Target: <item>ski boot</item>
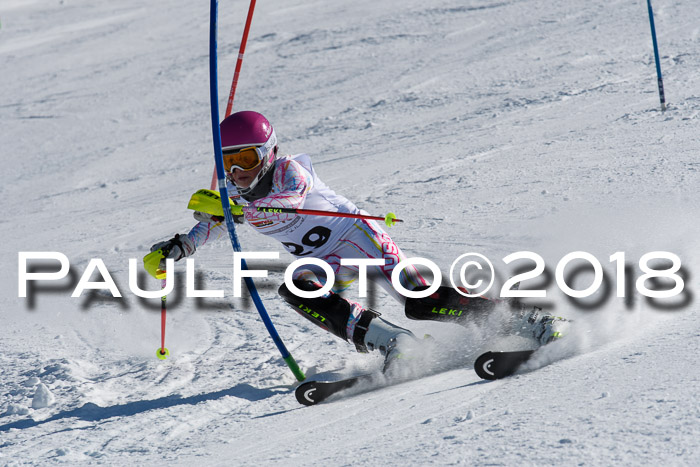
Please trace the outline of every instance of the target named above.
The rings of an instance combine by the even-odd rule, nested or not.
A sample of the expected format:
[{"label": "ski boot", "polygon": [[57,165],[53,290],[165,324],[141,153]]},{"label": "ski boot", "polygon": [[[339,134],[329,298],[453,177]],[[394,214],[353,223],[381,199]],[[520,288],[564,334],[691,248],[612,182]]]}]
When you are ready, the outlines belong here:
[{"label": "ski boot", "polygon": [[566,334],[570,325],[570,321],[564,318],[560,317],[543,314],[541,308],[534,306],[531,311],[522,310],[519,317],[515,318],[515,322],[514,331],[517,335],[534,338],[541,345],[545,345],[562,337]]},{"label": "ski boot", "polygon": [[363,352],[378,350],[385,358],[383,370],[384,373],[397,366],[399,362],[416,360],[422,354],[421,341],[410,331],[393,324],[381,318],[379,314],[369,308],[362,312],[354,330],[353,340],[358,351]]}]

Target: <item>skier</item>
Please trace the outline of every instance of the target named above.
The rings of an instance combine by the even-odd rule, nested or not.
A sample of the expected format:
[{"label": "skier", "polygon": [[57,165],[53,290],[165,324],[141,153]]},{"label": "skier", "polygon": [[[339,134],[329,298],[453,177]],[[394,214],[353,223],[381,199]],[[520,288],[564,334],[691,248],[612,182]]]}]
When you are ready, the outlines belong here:
[{"label": "skier", "polygon": [[[281,242],[293,256],[320,258],[330,265],[335,275],[333,290],[318,298],[304,299],[295,295],[283,284],[278,291],[281,297],[300,314],[339,338],[353,343],[360,353],[378,349],[385,357],[385,367],[403,354],[414,352],[421,344],[411,331],[391,323],[373,310],[342,297],[337,293],[347,288],[356,277],[357,267],[340,265],[342,258],[381,259],[385,265],[368,267],[368,277],[376,282],[403,305],[407,299],[394,289],[391,280],[393,268],[406,257],[399,247],[377,222],[359,219],[260,212],[242,209],[240,204],[245,202],[254,207],[314,209],[347,213],[364,213],[349,200],[335,193],[319,179],[307,154],[285,155],[280,154],[274,129],[264,115],[251,111],[241,111],[228,116],[220,125],[223,157],[236,223],[248,222],[252,228]],[[207,213],[195,212],[195,219],[199,221],[187,234],[179,234],[169,240],[152,245],[151,251],[162,250],[165,257],[177,261],[192,254],[208,241],[226,235],[226,229],[218,219]],[[293,278],[294,286],[305,291],[316,291],[326,283],[326,275],[320,267],[308,265],[297,270]],[[414,266],[402,270],[398,280],[405,289],[427,288],[428,284]],[[555,331],[545,329],[538,318],[536,332],[542,334],[544,343]]]}]

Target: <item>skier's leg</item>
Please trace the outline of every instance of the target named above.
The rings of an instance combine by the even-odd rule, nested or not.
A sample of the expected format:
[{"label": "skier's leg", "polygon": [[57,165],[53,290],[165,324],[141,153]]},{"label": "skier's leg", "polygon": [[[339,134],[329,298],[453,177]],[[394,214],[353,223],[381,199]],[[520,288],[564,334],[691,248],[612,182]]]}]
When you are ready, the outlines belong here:
[{"label": "skier's leg", "polygon": [[[482,297],[465,297],[452,287],[442,286],[428,297],[408,300],[395,289],[391,280],[394,269],[406,256],[386,232],[374,221],[362,221],[357,223],[344,235],[334,253],[327,261],[333,265],[336,278],[336,290],[343,290],[355,279],[357,268],[349,266],[340,267],[340,258],[382,258],[386,263],[382,266],[373,266],[368,268],[368,277],[376,282],[401,303],[405,304],[405,314],[409,319],[446,321],[458,324],[485,324],[499,303],[507,303]],[[563,335],[568,322],[561,318],[537,315],[537,308],[528,307],[514,311],[512,323],[518,328],[516,333],[509,324],[497,331],[532,336],[542,344]],[[429,287],[427,282],[413,265],[403,269],[399,275],[399,281],[405,289],[417,291],[424,290]]]},{"label": "skier's leg", "polygon": [[[485,320],[496,307],[497,301],[478,296],[474,297],[467,297],[461,294],[454,288],[441,285],[438,290],[429,296],[421,298],[408,300],[405,306],[405,313],[408,318],[418,320],[430,320],[452,322],[459,324],[480,322]],[[424,290],[428,286],[415,289],[417,291]]]},{"label": "skier's leg", "polygon": [[[340,265],[339,258],[330,256],[322,259],[334,270],[335,283],[331,291],[320,297],[312,299],[303,299],[295,295],[283,284],[279,289],[279,294],[293,307],[304,316],[335,335],[343,339],[352,341],[354,328],[363,310],[362,306],[358,303],[347,300],[337,294],[345,289],[353,279],[344,274],[345,281],[339,279],[340,270],[344,269]],[[298,288],[304,291],[315,291],[321,289],[327,282],[326,272],[321,267],[314,265],[307,265],[294,271],[293,282]],[[312,311],[310,312],[304,311],[304,307]]]},{"label": "skier's leg", "polygon": [[563,318],[544,314],[538,306],[519,304],[515,305],[507,302],[501,301],[502,306],[513,308],[501,318],[499,323],[487,322],[500,301],[486,299],[479,297],[466,297],[449,287],[440,287],[437,292],[425,298],[408,300],[405,309],[407,317],[418,320],[429,320],[444,321],[464,325],[488,325],[493,332],[508,335],[517,335],[532,338],[542,345],[546,344],[565,335],[571,322]]},{"label": "skier's leg", "polygon": [[[333,269],[335,282],[333,289],[322,297],[314,299],[302,299],[293,295],[284,284],[278,293],[293,307],[309,319],[340,338],[353,342],[360,353],[376,349],[387,356],[387,362],[399,355],[412,352],[418,340],[410,331],[391,323],[372,310],[363,308],[360,304],[342,298],[338,294],[356,280],[358,267],[341,265],[341,258],[377,258],[384,259],[385,265],[369,268],[369,278],[377,282],[402,304],[406,299],[395,290],[391,282],[391,274],[394,268],[405,256],[389,236],[375,223],[371,225],[363,221],[357,223],[340,239],[339,243],[332,253],[323,259]],[[325,273],[317,266],[309,265],[296,271],[294,275],[295,285],[302,290],[318,290],[326,281]],[[399,280],[405,288],[411,289],[427,284],[415,267],[411,266],[402,271]],[[307,282],[301,286],[301,281]]]},{"label": "skier's leg", "polygon": [[[406,298],[397,291],[392,282],[391,278],[395,267],[407,257],[389,235],[374,221],[363,221],[358,223],[340,240],[343,244],[341,252],[344,257],[359,257],[380,258],[385,260],[385,265],[371,267],[371,273],[367,275],[374,280],[402,304],[406,304]],[[416,307],[407,304],[405,312],[407,317],[411,319],[432,319],[448,321],[455,320],[454,314],[459,312],[456,321],[472,318],[474,314],[481,314],[491,311],[497,303],[483,297],[466,298],[451,287],[442,286],[427,299],[431,306],[428,313],[415,314]],[[405,289],[415,291],[425,290],[429,287],[428,283],[413,265],[403,268],[399,275],[399,282]],[[433,306],[437,312],[432,313]],[[421,311],[426,307],[420,307]]]},{"label": "skier's leg", "polygon": [[[378,349],[382,354],[387,355],[394,351],[404,342],[415,339],[411,332],[393,324],[380,317],[379,313],[369,309],[363,309],[358,303],[350,301],[331,291],[319,297],[313,298],[303,298],[293,294],[284,283],[279,289],[280,296],[299,313],[319,326],[344,340],[352,342],[360,353]],[[294,280],[294,285],[302,291],[316,291],[322,287],[320,283],[307,280]]]}]

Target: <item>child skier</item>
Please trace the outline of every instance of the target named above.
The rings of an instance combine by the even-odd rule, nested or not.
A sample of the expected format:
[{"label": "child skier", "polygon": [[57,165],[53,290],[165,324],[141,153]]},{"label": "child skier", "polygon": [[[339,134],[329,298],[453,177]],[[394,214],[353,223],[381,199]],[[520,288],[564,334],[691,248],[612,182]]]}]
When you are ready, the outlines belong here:
[{"label": "child skier", "polygon": [[[377,282],[391,295],[403,304],[407,300],[394,289],[391,280],[393,268],[406,256],[377,222],[353,218],[312,216],[244,210],[238,205],[235,218],[238,223],[246,221],[256,230],[281,242],[293,256],[320,258],[330,265],[335,275],[333,290],[318,298],[302,299],[293,294],[283,283],[278,292],[284,300],[303,316],[340,338],[353,343],[360,353],[377,349],[384,355],[386,364],[417,347],[419,341],[410,331],[391,323],[372,310],[341,297],[338,292],[346,289],[356,277],[357,267],[339,264],[342,258],[379,259],[384,261],[383,265],[368,267],[368,277]],[[252,111],[242,111],[230,115],[220,124],[223,157],[231,198],[237,204],[245,202],[254,207],[311,209],[347,213],[362,213],[353,203],[333,191],[318,178],[308,155],[280,155],[274,128],[263,115]],[[195,212],[195,219],[199,221],[188,233],[154,245],[150,251],[161,249],[166,257],[176,261],[191,255],[208,241],[226,234],[226,228],[210,214]],[[326,281],[325,273],[319,267],[308,265],[296,271],[293,280],[295,287],[305,291],[318,291]],[[400,271],[400,284],[408,290],[427,287],[426,281],[412,265]],[[554,332],[538,320],[536,324],[541,342],[549,340]]]}]

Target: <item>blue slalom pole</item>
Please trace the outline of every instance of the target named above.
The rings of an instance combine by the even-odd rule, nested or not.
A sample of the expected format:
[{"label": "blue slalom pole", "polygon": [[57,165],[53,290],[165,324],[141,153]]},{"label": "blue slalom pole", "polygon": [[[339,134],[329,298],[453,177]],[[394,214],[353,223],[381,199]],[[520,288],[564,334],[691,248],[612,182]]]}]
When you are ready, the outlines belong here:
[{"label": "blue slalom pole", "polygon": [[[230,205],[223,162],[222,148],[219,121],[217,62],[217,30],[218,0],[211,0],[210,21],[210,91],[212,130],[218,184],[223,210],[230,239],[234,251],[241,252],[241,247],[235,231],[235,225],[230,209]],[[306,377],[292,356],[285,346],[274,326],[264,306],[251,277],[245,277],[244,279],[253,301],[270,335],[277,346],[284,360],[299,381],[303,381]],[[247,264],[243,258],[241,265],[243,270],[248,270]]]},{"label": "blue slalom pole", "polygon": [[656,35],[653,12],[651,0],[647,0],[649,18],[650,22],[651,32],[654,52],[657,76],[658,87],[661,106],[662,111],[666,111],[666,106],[663,83],[661,69]]}]

